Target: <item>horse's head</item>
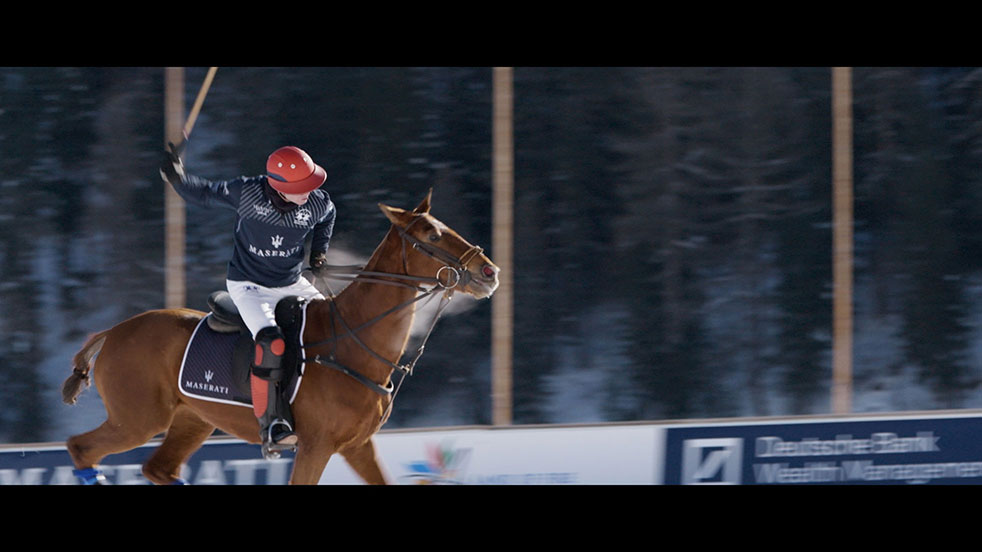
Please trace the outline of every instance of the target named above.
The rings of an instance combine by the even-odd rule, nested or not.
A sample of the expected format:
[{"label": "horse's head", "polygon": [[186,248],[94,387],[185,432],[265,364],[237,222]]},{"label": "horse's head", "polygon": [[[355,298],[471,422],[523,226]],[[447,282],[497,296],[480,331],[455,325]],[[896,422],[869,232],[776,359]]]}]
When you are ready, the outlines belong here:
[{"label": "horse's head", "polygon": [[473,245],[439,220],[429,214],[432,189],[413,211],[378,204],[406,244],[407,255],[412,255],[411,262],[413,275],[434,275],[443,285],[464,291],[479,299],[490,297],[499,286],[498,275],[499,269],[483,252],[482,248]]}]

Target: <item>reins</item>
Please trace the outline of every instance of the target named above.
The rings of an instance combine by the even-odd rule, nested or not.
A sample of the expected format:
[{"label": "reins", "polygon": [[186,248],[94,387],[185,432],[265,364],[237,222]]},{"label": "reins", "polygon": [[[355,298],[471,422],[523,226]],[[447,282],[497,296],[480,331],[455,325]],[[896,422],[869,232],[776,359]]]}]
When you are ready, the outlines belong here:
[{"label": "reins", "polygon": [[[329,278],[398,286],[409,288],[418,292],[415,297],[390,308],[355,328],[351,328],[341,315],[335,301],[336,295],[326,281],[328,294],[326,298],[331,308],[332,320],[339,322],[345,332],[324,340],[304,345],[305,349],[323,345],[350,336],[357,345],[378,360],[400,374],[398,383],[393,384],[391,377],[386,385],[380,384],[358,372],[337,362],[332,353],[327,358],[318,355],[304,362],[314,363],[337,370],[361,383],[377,394],[390,399],[379,423],[379,428],[388,420],[395,398],[407,375],[412,375],[414,368],[424,352],[425,346],[439,319],[448,306],[456,287],[469,281],[470,275],[465,266],[477,255],[483,252],[482,248],[474,245],[459,257],[454,257],[444,250],[423,242],[408,234],[409,228],[423,216],[419,215],[404,228],[397,226],[402,242],[402,257],[404,274],[364,270],[360,265],[324,265],[310,271],[315,278],[325,279]],[[405,364],[396,364],[383,357],[362,341],[357,333],[390,315],[426,299],[428,304],[434,298],[437,291],[443,291],[443,296],[426,332],[411,361]],[[434,277],[409,275],[406,247],[407,241],[412,243],[413,248],[443,263]],[[423,288],[425,284],[433,285],[430,289]]]}]

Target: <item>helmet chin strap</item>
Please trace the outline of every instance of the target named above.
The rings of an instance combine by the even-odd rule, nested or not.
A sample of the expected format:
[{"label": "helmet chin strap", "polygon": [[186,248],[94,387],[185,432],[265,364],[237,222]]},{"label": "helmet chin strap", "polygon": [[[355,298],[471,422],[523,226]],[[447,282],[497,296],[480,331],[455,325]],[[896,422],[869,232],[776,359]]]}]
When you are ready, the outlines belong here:
[{"label": "helmet chin strap", "polygon": [[[274,187],[267,181],[267,183],[274,192],[283,200],[290,203],[294,203],[287,198],[285,193],[279,190]],[[268,178],[272,178],[278,181],[282,182],[286,182],[286,180],[279,176],[271,173],[266,175]],[[299,193],[295,195],[300,195]]]},{"label": "helmet chin strap", "polygon": [[291,202],[284,197],[282,193],[267,183],[265,184],[267,187],[267,196],[268,198],[275,208],[281,212],[287,212],[298,206],[292,202]]},{"label": "helmet chin strap", "polygon": [[[298,203],[294,201],[287,197],[287,194],[278,190],[277,189],[277,193],[283,200],[296,205],[301,205],[301,203]],[[308,194],[292,194],[295,195],[300,196],[307,197]]]}]

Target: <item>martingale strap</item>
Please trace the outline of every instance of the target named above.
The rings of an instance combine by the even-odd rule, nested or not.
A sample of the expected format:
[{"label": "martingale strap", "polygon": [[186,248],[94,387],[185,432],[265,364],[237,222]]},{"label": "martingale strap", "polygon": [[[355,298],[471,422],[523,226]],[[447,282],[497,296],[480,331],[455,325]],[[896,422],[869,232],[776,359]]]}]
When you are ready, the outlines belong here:
[{"label": "martingale strap", "polygon": [[363,375],[340,364],[330,359],[326,359],[318,355],[307,362],[314,362],[327,367],[335,369],[355,379],[376,393],[383,396],[391,396],[395,387],[391,379],[385,387],[373,381]]},{"label": "martingale strap", "polygon": [[[336,362],[331,358],[326,359],[318,355],[306,361],[323,365],[323,366],[335,369],[353,378],[375,392],[390,399],[378,426],[381,427],[389,417],[395,398],[407,375],[411,375],[415,366],[424,352],[426,344],[435,327],[438,320],[449,304],[453,293],[453,289],[449,289],[444,292],[443,298],[419,347],[412,361],[405,365],[397,365],[381,357],[363,343],[340,317],[340,313],[334,310],[335,320],[339,320],[347,332],[345,336],[352,337],[365,350],[400,373],[399,383],[394,386],[391,380],[384,386],[375,382],[358,372]],[[418,299],[425,297],[433,297],[432,290],[425,295],[416,298]],[[332,310],[336,308],[331,300]]]},{"label": "martingale strap", "polygon": [[[319,355],[305,362],[319,364],[339,371],[358,381],[376,393],[390,399],[379,425],[384,424],[390,414],[394,399],[407,375],[411,375],[438,320],[452,297],[454,288],[469,281],[470,276],[467,266],[475,257],[483,253],[482,247],[473,245],[458,258],[446,251],[421,241],[408,233],[409,228],[424,217],[418,215],[404,228],[398,229],[402,239],[404,274],[387,273],[366,271],[356,266],[336,266],[326,265],[310,272],[315,278],[328,277],[339,277],[338,271],[351,273],[352,277],[348,278],[341,275],[340,279],[351,279],[365,282],[398,285],[415,289],[419,294],[412,299],[393,307],[354,329],[345,322],[334,301],[335,294],[330,292],[327,299],[332,311],[332,320],[342,325],[345,332],[319,342],[307,344],[303,348],[317,347],[342,338],[351,338],[365,351],[401,375],[398,385],[393,385],[391,378],[384,386],[333,360],[333,356],[326,358]],[[443,299],[420,346],[411,362],[405,365],[398,365],[381,356],[361,341],[356,333],[361,329],[375,323],[394,312],[405,308],[422,299],[433,298],[438,290],[444,290]],[[444,264],[434,277],[409,276],[406,260],[406,242],[411,243],[414,249]],[[433,288],[426,290],[420,287],[418,283],[433,283]],[[442,281],[440,277],[447,270],[447,281]],[[403,280],[416,283],[399,282]]]}]

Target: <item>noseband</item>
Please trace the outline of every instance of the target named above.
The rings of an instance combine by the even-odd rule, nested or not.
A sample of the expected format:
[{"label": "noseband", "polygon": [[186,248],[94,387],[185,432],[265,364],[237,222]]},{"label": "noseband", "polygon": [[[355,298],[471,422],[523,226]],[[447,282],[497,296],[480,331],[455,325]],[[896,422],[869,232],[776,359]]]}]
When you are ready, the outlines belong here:
[{"label": "noseband", "polygon": [[[437,271],[435,278],[438,286],[451,289],[459,284],[466,285],[472,279],[467,266],[474,258],[483,253],[483,248],[474,244],[459,257],[455,257],[445,250],[420,240],[407,231],[424,216],[419,214],[404,228],[397,228],[403,241],[403,260],[404,270],[408,276],[408,268],[406,252],[406,242],[410,243],[414,249],[445,265]],[[446,284],[440,277],[447,270],[447,279]]]}]

